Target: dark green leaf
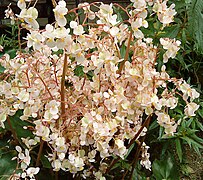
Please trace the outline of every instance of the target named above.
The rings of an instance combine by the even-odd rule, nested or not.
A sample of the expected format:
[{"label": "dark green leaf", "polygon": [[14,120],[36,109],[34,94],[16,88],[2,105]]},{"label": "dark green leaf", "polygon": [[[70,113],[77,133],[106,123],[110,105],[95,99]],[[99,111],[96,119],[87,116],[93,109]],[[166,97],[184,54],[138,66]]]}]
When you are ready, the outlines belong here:
[{"label": "dark green leaf", "polygon": [[126,159],[134,147],[135,145],[135,143],[133,143],[128,150],[127,154],[124,156],[124,159]]},{"label": "dark green leaf", "polygon": [[5,69],[4,67],[0,65],[0,73],[3,73]]},{"label": "dark green leaf", "polygon": [[[21,140],[22,137],[26,138],[29,137],[33,137],[33,135],[31,131],[27,129],[22,128],[25,126],[33,126],[32,124],[26,121],[22,121],[20,118],[21,114],[22,116],[22,111],[18,111],[14,116],[10,117],[10,120],[12,127],[16,133],[18,139]],[[7,126],[8,129],[11,129],[9,128],[11,127]]]},{"label": "dark green leaf", "polygon": [[203,7],[203,1],[201,0],[193,0],[190,7],[189,8],[188,14],[189,20],[188,19],[189,25],[189,29],[191,34],[194,39],[196,48],[198,52],[202,54],[203,52],[203,22],[202,24],[203,15],[202,11]]},{"label": "dark green leaf", "polygon": [[157,180],[164,180],[162,179],[171,180],[179,180],[179,175],[177,167],[174,160],[171,156],[169,156],[165,159],[161,160],[155,160],[152,165],[153,176],[154,175],[156,179]]},{"label": "dark green leaf", "polygon": [[158,121],[155,121],[150,125],[149,130],[152,130],[158,127],[160,125],[156,122]]},{"label": "dark green leaf", "polygon": [[159,137],[157,138],[161,139],[164,133],[164,128],[160,126],[159,131]]},{"label": "dark green leaf", "polygon": [[132,179],[135,180],[146,180],[147,178],[143,175],[137,172],[137,169],[134,169],[133,172]]},{"label": "dark green leaf", "polygon": [[183,155],[182,150],[181,143],[180,139],[176,138],[178,139],[175,139],[176,149],[177,155],[178,153],[178,157],[180,161],[181,163],[182,161],[182,157]]},{"label": "dark green leaf", "polygon": [[48,158],[44,156],[46,155],[42,155],[41,157],[41,161],[44,168],[51,168],[51,165],[48,159],[46,159]]},{"label": "dark green leaf", "polygon": [[77,65],[74,71],[75,75],[79,77],[85,76],[84,75],[83,68],[85,67]]},{"label": "dark green leaf", "polygon": [[122,58],[124,58],[126,50],[126,46],[123,44],[120,49],[120,53]]},{"label": "dark green leaf", "polygon": [[11,59],[13,59],[16,55],[17,50],[16,49],[12,49],[5,52],[5,53],[9,54]]},{"label": "dark green leaf", "polygon": [[14,170],[15,170],[16,166],[16,164],[17,164],[15,160],[12,161],[11,159],[15,156],[16,156],[16,151],[10,151],[6,153],[1,156],[0,163],[0,180],[8,180],[11,175],[12,175]]}]

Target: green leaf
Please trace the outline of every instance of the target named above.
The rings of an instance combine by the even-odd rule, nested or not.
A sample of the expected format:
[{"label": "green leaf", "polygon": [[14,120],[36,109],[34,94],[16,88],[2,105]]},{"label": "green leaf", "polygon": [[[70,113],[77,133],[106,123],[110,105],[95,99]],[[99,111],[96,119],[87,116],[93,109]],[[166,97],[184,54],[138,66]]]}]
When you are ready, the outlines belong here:
[{"label": "green leaf", "polygon": [[164,128],[160,126],[159,131],[159,135],[158,139],[161,139],[164,133]]},{"label": "green leaf", "polygon": [[178,169],[173,158],[172,158],[170,154],[166,159],[160,160],[155,160],[152,165],[153,176],[154,175],[156,179],[157,180],[164,180],[162,179],[169,180],[178,180],[179,178],[179,174]]},{"label": "green leaf", "polygon": [[4,67],[0,65],[0,73],[3,73],[5,69]]},{"label": "green leaf", "polygon": [[187,142],[191,149],[192,147],[198,155],[201,156],[201,154],[199,150],[201,148],[202,149],[203,148],[202,143],[203,140],[195,135],[194,133],[193,135],[181,137],[181,138]]},{"label": "green leaf", "polygon": [[181,40],[182,45],[185,45],[187,41],[186,32],[185,28],[183,28],[182,31],[182,42]]},{"label": "green leaf", "polygon": [[199,109],[198,112],[198,113],[202,119],[203,117],[203,109]]},{"label": "green leaf", "polygon": [[132,178],[134,180],[146,180],[147,178],[143,175],[138,173],[136,167],[133,171]]},{"label": "green leaf", "polygon": [[120,53],[122,58],[124,58],[126,50],[126,47],[123,43],[120,49]]},{"label": "green leaf", "polygon": [[15,49],[11,49],[5,52],[5,53],[9,54],[10,58],[13,59],[16,55],[17,50]]},{"label": "green leaf", "polygon": [[41,161],[44,168],[51,168],[51,165],[48,159],[46,159],[48,158],[44,156],[46,155],[42,155],[41,157]]},{"label": "green leaf", "polygon": [[180,139],[176,138],[178,139],[175,139],[176,149],[177,155],[178,153],[178,157],[180,161],[181,163],[182,161],[182,156],[183,156],[181,144]]},{"label": "green leaf", "polygon": [[189,26],[189,31],[193,38],[195,42],[195,46],[198,52],[202,54],[203,54],[203,22],[202,24],[203,15],[202,11],[203,7],[203,1],[201,0],[193,0],[190,7],[189,8],[188,14],[189,20],[188,18]]},{"label": "green leaf", "polygon": [[149,131],[154,129],[158,127],[159,125],[156,120],[149,126]]},{"label": "green leaf", "polygon": [[120,162],[119,162],[115,164],[114,165],[111,169],[111,171],[114,169],[118,168],[119,166],[120,168]]},{"label": "green leaf", "polygon": [[191,124],[193,120],[193,118],[191,118],[187,121],[186,122],[186,127],[189,127]]},{"label": "green leaf", "polygon": [[171,38],[176,38],[178,34],[180,29],[180,25],[178,23],[177,25],[171,26],[169,26],[164,29],[166,32],[166,37]]},{"label": "green leaf", "polygon": [[85,67],[77,65],[74,71],[74,74],[79,77],[85,76],[84,75],[83,68]]},{"label": "green leaf", "polygon": [[133,143],[128,150],[127,154],[124,156],[124,160],[125,159],[127,158],[134,147],[135,145],[135,143]]},{"label": "green leaf", "polygon": [[121,160],[121,167],[130,171],[131,171],[132,167],[131,164],[123,160]]},{"label": "green leaf", "polygon": [[125,12],[119,7],[113,6],[113,11],[114,9],[115,14],[117,14],[117,19],[120,23],[121,22],[128,18]]},{"label": "green leaf", "polygon": [[188,176],[193,173],[195,173],[195,172],[189,165],[185,164],[181,164],[180,168],[181,166],[181,173],[187,176]]},{"label": "green leaf", "polygon": [[[17,137],[19,140],[20,142],[22,137],[26,138],[27,137],[32,137],[30,138],[34,137],[34,136],[30,130],[22,128],[25,126],[33,126],[32,124],[26,121],[22,121],[20,118],[21,114],[22,116],[22,111],[17,111],[17,113],[13,116],[10,117],[10,119],[11,125],[14,130],[16,133]],[[10,128],[7,124],[6,127],[6,128],[10,130]]]},{"label": "green leaf", "polygon": [[0,165],[0,180],[8,180],[11,175],[12,175],[14,170],[15,170],[17,164],[15,160],[11,160],[15,155],[16,157],[16,151],[9,151],[1,156]]}]

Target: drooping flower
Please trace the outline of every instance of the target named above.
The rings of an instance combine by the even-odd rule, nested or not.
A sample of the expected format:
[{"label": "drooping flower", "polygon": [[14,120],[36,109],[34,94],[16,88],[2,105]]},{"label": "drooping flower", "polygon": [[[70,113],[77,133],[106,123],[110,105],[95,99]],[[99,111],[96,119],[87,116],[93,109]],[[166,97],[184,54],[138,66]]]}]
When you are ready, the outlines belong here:
[{"label": "drooping flower", "polygon": [[32,7],[28,8],[30,9],[22,9],[20,13],[20,15],[18,15],[18,17],[25,21],[30,27],[36,30],[37,29],[39,29],[39,25],[37,21],[36,20],[38,16],[38,12],[36,8]]},{"label": "drooping flower", "polygon": [[57,22],[60,27],[64,27],[66,25],[67,21],[65,17],[66,13],[67,15],[68,9],[66,7],[66,2],[64,0],[60,0],[58,4],[53,11],[54,11],[55,17],[55,18]]},{"label": "drooping flower", "polygon": [[25,9],[26,7],[26,5],[25,0],[18,0],[17,5],[20,9]]},{"label": "drooping flower", "polygon": [[27,45],[30,49],[30,47],[33,47],[34,50],[40,50],[42,47],[42,42],[44,42],[45,38],[37,31],[31,31],[31,34],[28,34],[26,39],[29,41],[27,41]]},{"label": "drooping flower", "polygon": [[167,50],[164,54],[163,57],[163,61],[164,63],[168,62],[168,59],[171,58],[175,58],[175,57],[177,53],[180,48],[180,44],[182,43],[178,40],[166,38],[160,38],[160,42],[163,47],[163,48]]},{"label": "drooping flower", "polygon": [[199,105],[195,104],[197,103],[191,102],[186,105],[188,106],[186,106],[184,111],[187,117],[188,116],[189,117],[197,115],[195,113],[195,111],[197,111],[199,107]]}]

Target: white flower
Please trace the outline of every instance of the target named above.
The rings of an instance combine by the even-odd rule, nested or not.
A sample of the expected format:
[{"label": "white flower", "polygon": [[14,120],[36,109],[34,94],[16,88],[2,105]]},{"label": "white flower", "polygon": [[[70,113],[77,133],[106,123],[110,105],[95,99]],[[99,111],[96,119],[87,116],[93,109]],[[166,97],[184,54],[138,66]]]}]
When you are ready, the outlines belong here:
[{"label": "white flower", "polygon": [[56,171],[59,171],[62,165],[60,160],[58,159],[55,160],[51,163],[53,164],[51,164],[54,169],[52,170]]},{"label": "white flower", "polygon": [[71,21],[70,23],[70,27],[73,29],[77,27],[78,25],[79,24],[75,21]]},{"label": "white flower", "polygon": [[4,47],[0,45],[0,52],[2,52],[4,48],[2,48]]},{"label": "white flower", "polygon": [[171,58],[175,58],[175,57],[177,53],[180,48],[180,44],[182,43],[178,40],[177,41],[174,39],[164,38],[160,38],[160,42],[163,47],[163,48],[167,50],[164,54],[163,57],[163,61],[164,63],[168,62],[168,59]]},{"label": "white flower", "polygon": [[21,9],[25,9],[26,7],[26,5],[25,0],[18,0],[17,6]]},{"label": "white flower", "polygon": [[143,27],[147,28],[148,26],[148,25],[147,21],[142,19],[143,18],[136,18],[136,20],[131,23],[132,29],[134,32],[134,36],[137,38],[143,38],[144,36],[141,30],[138,29],[143,26]]},{"label": "white flower", "polygon": [[64,27],[66,25],[67,21],[65,17],[66,13],[67,15],[68,9],[66,7],[66,2],[64,0],[60,0],[58,4],[53,11],[54,11],[55,17],[55,18],[57,22],[60,27]]},{"label": "white flower", "polygon": [[166,127],[166,126],[171,124],[170,117],[168,114],[164,113],[157,113],[157,117],[158,115],[157,119],[160,126]]},{"label": "white flower", "polygon": [[27,102],[29,99],[29,94],[28,91],[27,93],[25,89],[21,91],[18,95],[18,99],[23,102]]},{"label": "white flower", "polygon": [[103,4],[99,7],[100,9],[100,11],[99,11],[102,15],[102,16],[106,17],[113,14],[113,11],[112,4],[108,5],[109,4]]},{"label": "white flower", "polygon": [[42,126],[42,122],[38,120],[39,121],[35,121],[36,127],[35,125],[36,133],[35,134],[40,137],[42,137],[43,140],[47,141],[49,139],[50,129],[47,127],[43,125]]},{"label": "white flower", "polygon": [[21,14],[17,16],[20,18],[21,18],[31,26],[31,28],[38,29],[39,29],[39,25],[37,21],[36,20],[38,16],[38,12],[36,8],[32,7],[28,8],[30,9],[22,9],[20,13]]},{"label": "white flower", "polygon": [[184,111],[186,115],[186,116],[191,117],[191,116],[195,116],[195,111],[198,110],[199,106],[200,105],[195,104],[197,103],[192,102],[188,104],[187,105]]},{"label": "white flower", "polygon": [[146,0],[131,0],[129,1],[133,2],[133,7],[137,8],[136,9],[136,11],[140,11],[139,12],[145,9],[146,7]]},{"label": "white flower", "polygon": [[2,112],[1,114],[0,112],[0,127],[5,128],[4,122],[6,121],[7,117],[6,113]]},{"label": "white flower", "polygon": [[40,169],[39,167],[33,168],[35,167],[30,167],[26,170],[27,176],[31,177],[29,178],[34,178],[34,175],[38,174],[38,173]]},{"label": "white flower", "polygon": [[165,26],[171,23],[172,21],[173,23],[173,18],[176,13],[175,9],[173,8],[175,8],[175,4],[170,4],[172,5],[168,8],[166,4],[167,2],[168,1],[164,1],[161,3],[158,1],[157,0],[153,7],[153,11],[155,11],[157,13],[159,21],[164,24],[162,25]]},{"label": "white flower", "polygon": [[113,27],[110,29],[110,33],[114,38],[119,32],[119,28],[117,27]]},{"label": "white flower", "polygon": [[65,146],[65,138],[63,137],[58,137],[56,140],[56,145],[59,146]]},{"label": "white flower", "polygon": [[183,94],[183,99],[186,100],[188,99],[188,95],[191,99],[191,101],[192,101],[197,98],[198,98],[200,94],[194,89],[191,88],[190,85],[185,82],[181,84],[179,88],[180,92],[181,90]]},{"label": "white flower", "polygon": [[82,25],[79,25],[75,27],[73,31],[73,34],[77,35],[81,35],[85,32]]},{"label": "white flower", "polygon": [[31,31],[31,34],[28,34],[26,39],[28,40],[27,44],[28,48],[32,47],[33,45],[33,49],[36,50],[40,50],[42,47],[42,43],[45,39],[44,38],[39,32],[35,31]]},{"label": "white flower", "polygon": [[21,147],[20,146],[16,146],[16,150],[18,153],[18,157],[21,161],[21,167],[22,169],[26,169],[29,165],[31,160],[31,158],[29,154],[29,150],[27,149],[25,149],[25,155],[23,152]]},{"label": "white flower", "polygon": [[117,139],[115,140],[115,144],[117,147],[117,151],[118,149],[117,155],[119,155],[122,159],[125,154],[126,154],[127,150],[125,146],[124,145],[124,141],[120,140],[121,139]]}]

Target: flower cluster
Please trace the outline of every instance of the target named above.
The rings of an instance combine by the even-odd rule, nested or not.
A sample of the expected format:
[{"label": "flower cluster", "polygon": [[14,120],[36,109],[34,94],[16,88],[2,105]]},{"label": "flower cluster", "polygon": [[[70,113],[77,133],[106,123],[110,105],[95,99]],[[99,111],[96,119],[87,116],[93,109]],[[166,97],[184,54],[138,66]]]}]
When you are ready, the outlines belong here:
[{"label": "flower cluster", "polygon": [[14,157],[12,160],[18,159],[17,160],[17,161],[20,165],[19,169],[20,169],[23,171],[20,173],[12,175],[11,179],[21,179],[21,178],[25,179],[30,178],[28,179],[33,179],[33,180],[35,179],[35,175],[38,174],[39,170],[40,170],[39,167],[29,167],[31,159],[29,154],[29,150],[27,149],[26,148],[24,154],[23,151],[21,147],[20,146],[16,146],[16,150],[18,153],[18,157]]},{"label": "flower cluster", "polygon": [[175,57],[177,53],[180,48],[180,44],[182,43],[178,40],[177,41],[174,39],[164,38],[160,38],[160,42],[163,47],[163,49],[168,50],[164,53],[163,58],[163,62],[166,63],[167,63],[169,58],[175,58]]},{"label": "flower cluster", "polygon": [[150,155],[147,151],[149,148],[149,146],[148,146],[143,142],[141,149],[142,153],[141,156],[142,157],[140,163],[140,164],[146,168],[147,169],[151,170],[151,163],[149,159]]},{"label": "flower cluster", "polygon": [[[175,133],[179,123],[177,119],[172,119],[167,110],[176,108],[180,97],[184,100],[186,105],[184,111],[186,116],[194,116],[199,106],[193,101],[200,96],[198,92],[181,79],[172,78],[167,74],[165,65],[163,65],[160,72],[156,69],[156,62],[159,49],[152,39],[145,37],[142,28],[148,28],[147,18],[150,14],[148,7],[153,6],[152,10],[158,14],[158,18],[164,26],[172,22],[175,14],[174,5],[167,7],[167,0],[163,1],[131,0],[133,4],[132,9],[125,10],[129,20],[120,23],[113,9],[113,4],[92,3],[99,10],[94,12],[90,9],[91,5],[87,3],[80,4],[79,8],[83,8],[86,18],[81,25],[77,16],[68,25],[65,15],[69,13],[65,1],[60,0],[54,10],[56,20],[55,24],[47,24],[44,30],[38,30],[39,26],[36,20],[38,13],[34,7],[26,8],[25,1],[21,0],[17,3],[21,10],[19,17],[22,21],[22,25],[29,31],[26,38],[29,51],[19,52],[12,60],[7,53],[0,60],[1,65],[5,67],[4,78],[0,83],[0,126],[3,127],[8,116],[12,116],[20,109],[24,114],[19,118],[23,121],[30,121],[34,124],[33,139],[23,139],[24,144],[29,148],[39,143],[39,138],[47,143],[50,149],[47,157],[51,163],[54,171],[64,170],[75,174],[80,172],[84,178],[93,176],[97,179],[106,179],[102,176],[106,170],[105,159],[114,156],[124,157],[128,150],[126,145],[136,136],[136,141],[141,136],[145,136],[147,129],[142,127],[146,117],[151,117],[154,113],[157,118],[157,123],[165,129],[165,135],[170,136]],[[28,177],[32,178],[40,169],[30,167],[30,158],[28,149],[23,153],[21,148],[17,145],[18,157],[21,162],[21,166],[24,170],[20,177]],[[174,58],[180,47],[180,41],[163,37],[160,42],[166,52],[163,57],[163,63],[167,62],[169,58]],[[149,170],[151,165],[147,151],[149,147],[142,143],[142,159],[140,163]],[[100,163],[100,169],[94,167],[94,162]],[[95,23],[84,22],[88,19],[95,19]],[[171,91],[169,87],[172,83],[174,87]],[[60,54],[58,50],[64,50]],[[125,54],[121,53],[124,48]]]},{"label": "flower cluster", "polygon": [[172,21],[173,23],[174,14],[175,16],[177,12],[176,12],[174,8],[175,8],[175,4],[171,4],[170,7],[167,7],[167,0],[161,1],[163,0],[157,0],[154,5],[153,8],[153,10],[157,13],[158,19],[159,19],[161,23],[163,23],[164,26],[169,25]]}]

